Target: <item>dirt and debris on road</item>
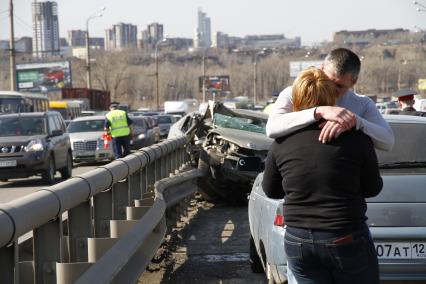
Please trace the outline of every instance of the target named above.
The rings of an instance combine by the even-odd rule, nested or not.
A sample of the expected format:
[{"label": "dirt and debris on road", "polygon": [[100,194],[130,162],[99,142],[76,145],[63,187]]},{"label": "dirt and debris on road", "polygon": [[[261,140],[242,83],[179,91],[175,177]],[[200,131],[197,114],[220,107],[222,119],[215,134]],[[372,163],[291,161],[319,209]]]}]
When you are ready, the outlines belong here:
[{"label": "dirt and debris on road", "polygon": [[182,218],[182,222],[169,234],[145,272],[141,276],[138,283],[144,284],[153,283],[267,283],[266,279],[264,274],[255,274],[251,272],[248,259],[249,239],[249,227],[247,211],[247,206],[240,206],[220,204],[213,204],[203,201],[199,198],[195,198],[191,202],[187,217]]}]

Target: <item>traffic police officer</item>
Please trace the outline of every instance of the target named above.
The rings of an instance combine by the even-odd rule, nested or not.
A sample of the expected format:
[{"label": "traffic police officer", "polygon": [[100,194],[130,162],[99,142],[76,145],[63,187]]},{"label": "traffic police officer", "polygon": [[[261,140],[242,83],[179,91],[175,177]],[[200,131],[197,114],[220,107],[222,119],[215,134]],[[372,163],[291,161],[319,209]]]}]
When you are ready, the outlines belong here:
[{"label": "traffic police officer", "polygon": [[406,88],[400,90],[393,95],[397,98],[400,106],[400,110],[399,114],[406,115],[422,116],[426,116],[426,113],[417,111],[416,110],[413,106],[415,102],[414,97],[417,93],[416,91],[411,89]]},{"label": "traffic police officer", "polygon": [[130,119],[125,111],[118,109],[119,102],[113,102],[109,105],[110,111],[106,114],[106,118],[104,124],[104,130],[112,136],[113,147],[115,158],[122,158],[130,153],[130,138],[131,132],[130,125],[132,124],[132,120]]}]

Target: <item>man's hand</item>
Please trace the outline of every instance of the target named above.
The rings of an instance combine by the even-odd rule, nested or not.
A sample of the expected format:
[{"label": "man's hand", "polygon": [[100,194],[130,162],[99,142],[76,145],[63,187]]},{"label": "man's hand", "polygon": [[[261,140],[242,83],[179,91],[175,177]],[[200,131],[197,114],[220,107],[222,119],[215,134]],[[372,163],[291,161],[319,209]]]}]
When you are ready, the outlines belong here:
[{"label": "man's hand", "polygon": [[356,125],[356,116],[350,111],[344,108],[332,106],[321,106],[316,108],[315,113],[315,119],[318,120],[321,118],[328,121],[333,121],[339,123],[343,128],[347,130],[350,129]]},{"label": "man's hand", "polygon": [[356,125],[356,116],[351,112],[345,108],[329,106],[321,106],[316,109],[315,114],[315,118],[318,119],[322,118],[328,120],[320,125],[322,129],[319,137],[319,141],[323,143],[329,142],[333,138],[337,138],[341,133],[350,129]]}]

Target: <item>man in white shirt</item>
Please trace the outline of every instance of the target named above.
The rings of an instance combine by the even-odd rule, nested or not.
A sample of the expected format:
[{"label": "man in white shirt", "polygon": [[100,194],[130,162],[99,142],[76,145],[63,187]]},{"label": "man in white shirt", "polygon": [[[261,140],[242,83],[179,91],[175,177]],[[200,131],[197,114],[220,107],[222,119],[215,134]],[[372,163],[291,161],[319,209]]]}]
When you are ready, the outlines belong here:
[{"label": "man in white shirt", "polygon": [[308,125],[319,119],[324,119],[325,121],[322,125],[322,129],[319,140],[325,143],[338,136],[343,132],[350,129],[355,126],[357,130],[360,130],[372,138],[375,148],[388,151],[392,149],[394,142],[394,135],[389,125],[383,118],[377,109],[374,102],[366,96],[356,94],[351,90],[357,81],[361,63],[358,56],[350,50],[342,48],[338,48],[331,51],[327,56],[321,68],[331,80],[335,83],[339,90],[339,98],[337,102],[337,106],[323,106],[309,109],[297,112],[292,112],[292,88],[288,87],[281,92],[275,104],[266,126],[267,135],[272,138],[275,138],[283,136]]}]

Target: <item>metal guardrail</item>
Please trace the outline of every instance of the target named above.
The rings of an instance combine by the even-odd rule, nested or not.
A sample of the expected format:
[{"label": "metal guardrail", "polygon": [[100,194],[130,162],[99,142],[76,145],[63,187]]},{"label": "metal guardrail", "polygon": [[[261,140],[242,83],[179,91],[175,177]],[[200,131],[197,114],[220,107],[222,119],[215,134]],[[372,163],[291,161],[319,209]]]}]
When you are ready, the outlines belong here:
[{"label": "metal guardrail", "polygon": [[[166,232],[166,215],[173,216],[170,212],[177,212],[181,201],[197,190],[195,179],[199,174],[198,169],[181,173],[188,161],[186,137],[181,137],[144,148],[132,154],[86,173],[5,204],[0,204],[0,283],[88,283],[127,283],[136,282],[139,276],[144,270],[160,245]],[[33,234],[33,253],[32,260],[20,260],[18,238],[31,230]],[[63,220],[63,214],[67,214],[67,221]]]}]

